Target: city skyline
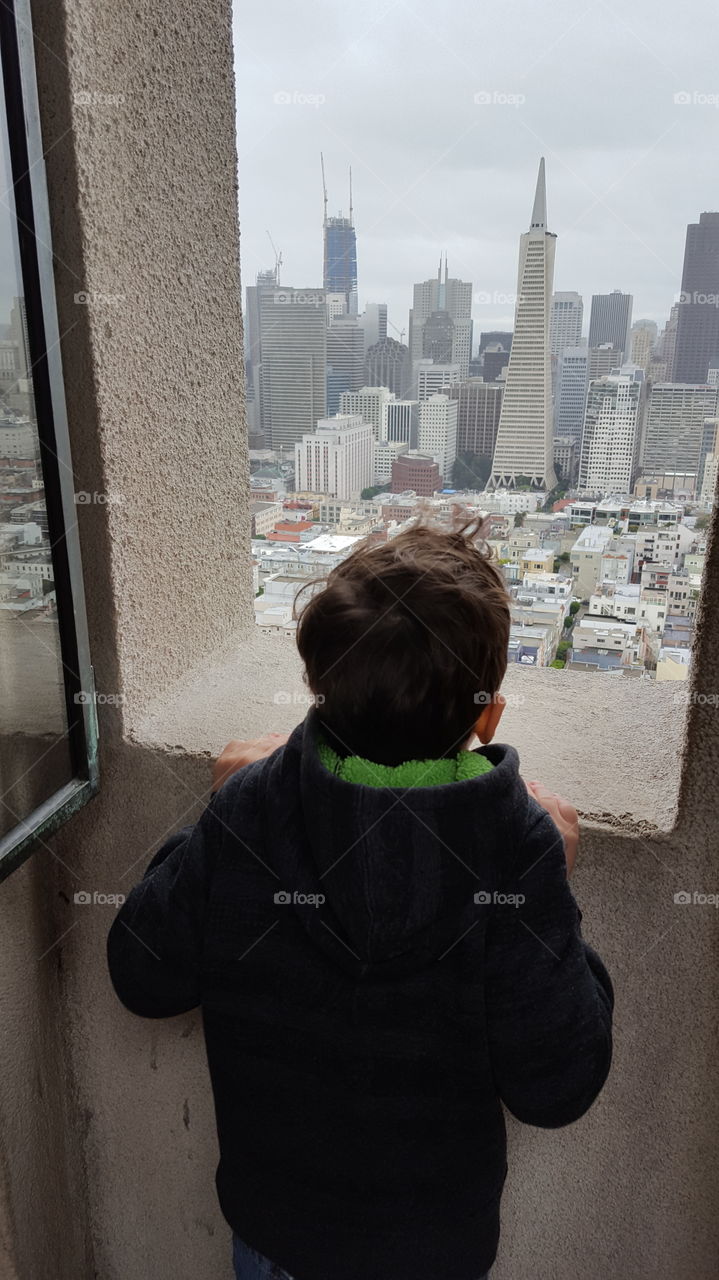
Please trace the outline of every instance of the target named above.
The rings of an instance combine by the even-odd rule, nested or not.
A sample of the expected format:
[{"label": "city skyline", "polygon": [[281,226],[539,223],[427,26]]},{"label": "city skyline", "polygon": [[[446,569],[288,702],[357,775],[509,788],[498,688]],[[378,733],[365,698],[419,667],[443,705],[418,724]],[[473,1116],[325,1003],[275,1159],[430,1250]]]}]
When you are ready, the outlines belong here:
[{"label": "city skyline", "polygon": [[[575,290],[585,298],[619,289],[634,296],[634,316],[654,319],[661,327],[680,292],[686,226],[718,203],[702,157],[711,153],[716,130],[711,43],[692,42],[669,21],[674,12],[667,3],[637,5],[630,20],[605,6],[579,15],[561,3],[551,24],[525,4],[521,22],[496,10],[490,24],[461,3],[438,32],[436,10],[425,4],[369,5],[346,19],[321,1],[311,15],[301,17],[283,2],[252,15],[252,27],[238,43],[238,144],[245,189],[259,194],[241,207],[244,281],[252,284],[256,271],[272,264],[267,228],[284,254],[283,282],[296,286],[322,280],[322,191],[318,155],[324,150],[331,214],[346,206],[346,170],[352,164],[358,251],[359,302],[388,301],[391,326],[406,328],[413,283],[431,275],[440,252],[447,252],[450,274],[472,282],[475,331],[511,328],[516,264],[514,234],[528,177],[542,153],[553,171],[553,225],[563,247],[555,279],[556,291]],[[686,28],[710,15],[707,4],[690,3]],[[612,65],[612,94],[606,93],[607,58]],[[273,23],[271,58],[263,56]]]}]

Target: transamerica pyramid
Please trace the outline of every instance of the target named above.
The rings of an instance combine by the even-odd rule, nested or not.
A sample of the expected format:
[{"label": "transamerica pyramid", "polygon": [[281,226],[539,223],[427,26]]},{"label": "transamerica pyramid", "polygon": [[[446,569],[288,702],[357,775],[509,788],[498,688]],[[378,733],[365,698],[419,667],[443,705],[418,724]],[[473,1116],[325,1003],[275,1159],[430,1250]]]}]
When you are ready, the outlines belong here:
[{"label": "transamerica pyramid", "polygon": [[513,487],[521,480],[528,480],[535,488],[552,489],[556,483],[553,462],[553,424],[551,394],[550,319],[556,236],[547,230],[545,164],[543,157],[540,162],[530,230],[521,235],[514,330],[491,473],[487,487]]}]

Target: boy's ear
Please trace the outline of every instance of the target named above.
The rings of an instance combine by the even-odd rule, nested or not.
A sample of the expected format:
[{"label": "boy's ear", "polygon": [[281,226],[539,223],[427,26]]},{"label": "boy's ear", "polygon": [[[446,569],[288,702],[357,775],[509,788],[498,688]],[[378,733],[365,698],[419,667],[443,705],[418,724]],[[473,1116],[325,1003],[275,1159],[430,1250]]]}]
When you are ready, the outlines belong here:
[{"label": "boy's ear", "polygon": [[492,741],[500,721],[506,702],[502,694],[498,693],[483,709],[475,723],[475,732],[481,743],[485,746]]}]

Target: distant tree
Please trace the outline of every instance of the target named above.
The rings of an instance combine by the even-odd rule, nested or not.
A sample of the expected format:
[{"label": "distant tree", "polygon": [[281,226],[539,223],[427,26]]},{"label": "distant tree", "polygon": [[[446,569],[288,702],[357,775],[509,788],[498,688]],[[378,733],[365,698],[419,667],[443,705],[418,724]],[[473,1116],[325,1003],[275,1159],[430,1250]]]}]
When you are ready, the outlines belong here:
[{"label": "distant tree", "polygon": [[254,537],[255,540],[266,540],[267,535],[261,534],[255,534]]},{"label": "distant tree", "polygon": [[563,661],[558,659],[554,659],[549,665],[553,668],[558,669],[564,669],[567,664]]},{"label": "distant tree", "polygon": [[569,563],[570,559],[570,553],[566,551],[561,553],[557,557],[557,561],[562,564]]},{"label": "distant tree", "polygon": [[571,648],[571,641],[564,640],[559,642],[557,649],[557,659],[564,659]]},{"label": "distant tree", "polygon": [[361,499],[366,501],[371,500],[380,493],[389,491],[390,487],[389,483],[377,486],[369,486],[361,491]]},{"label": "distant tree", "polygon": [[565,616],[563,623],[564,628],[569,628],[573,626],[573,618],[570,616]]},{"label": "distant tree", "polygon": [[518,528],[522,526],[524,522],[525,516],[525,512],[516,512],[514,518],[514,527]]},{"label": "distant tree", "polygon": [[710,518],[708,513],[701,513],[696,519],[694,528],[698,530],[703,530],[708,527]]},{"label": "distant tree", "polygon": [[581,607],[580,602],[576,601],[572,601],[570,605],[570,614],[574,617]]}]

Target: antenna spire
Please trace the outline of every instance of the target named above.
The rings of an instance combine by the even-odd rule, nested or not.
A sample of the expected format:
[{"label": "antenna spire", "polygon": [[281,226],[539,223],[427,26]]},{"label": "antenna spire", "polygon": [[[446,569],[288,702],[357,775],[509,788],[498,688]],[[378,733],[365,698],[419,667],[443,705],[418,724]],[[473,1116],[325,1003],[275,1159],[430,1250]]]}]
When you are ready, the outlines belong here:
[{"label": "antenna spire", "polygon": [[543,156],[540,162],[531,221],[530,230],[546,230],[547,220],[546,197],[545,161]]},{"label": "antenna spire", "polygon": [[352,184],[352,170],[350,165],[349,170],[349,217],[350,225],[353,226],[353,207]]},{"label": "antenna spire", "polygon": [[323,226],[327,226],[327,213],[328,201],[323,154],[321,151],[321,166],[323,190],[324,211],[323,218]]}]

